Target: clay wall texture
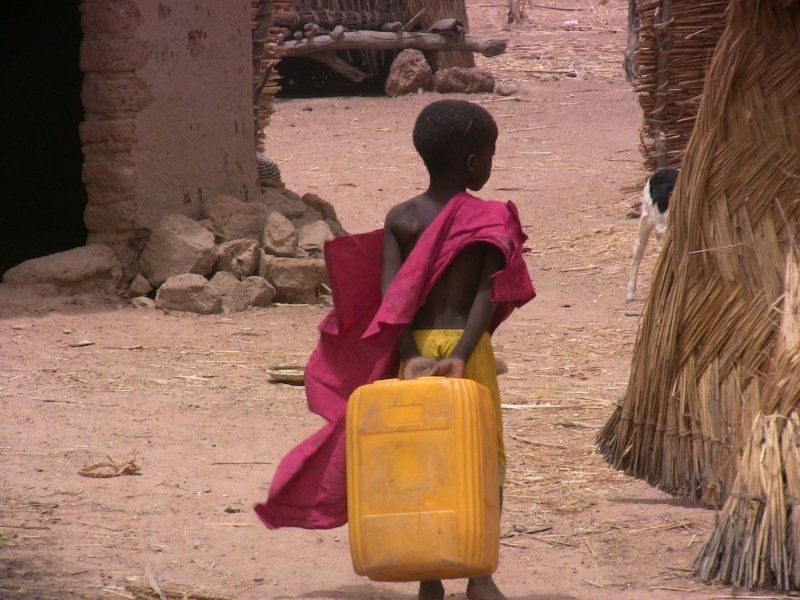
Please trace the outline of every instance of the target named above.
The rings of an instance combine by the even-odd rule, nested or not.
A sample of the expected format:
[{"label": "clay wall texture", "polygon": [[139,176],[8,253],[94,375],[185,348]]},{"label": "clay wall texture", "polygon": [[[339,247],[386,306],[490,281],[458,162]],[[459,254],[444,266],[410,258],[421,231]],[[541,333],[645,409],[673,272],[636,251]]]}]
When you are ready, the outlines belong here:
[{"label": "clay wall texture", "polygon": [[120,253],[121,245],[135,246],[165,214],[178,213],[197,218],[203,199],[229,193],[244,200],[255,189],[256,173],[252,97],[252,40],[249,0],[81,0],[83,38],[80,61],[84,77],[82,97],[86,118],[80,129],[84,155],[83,178],[89,197],[84,219],[92,241],[109,243]]}]

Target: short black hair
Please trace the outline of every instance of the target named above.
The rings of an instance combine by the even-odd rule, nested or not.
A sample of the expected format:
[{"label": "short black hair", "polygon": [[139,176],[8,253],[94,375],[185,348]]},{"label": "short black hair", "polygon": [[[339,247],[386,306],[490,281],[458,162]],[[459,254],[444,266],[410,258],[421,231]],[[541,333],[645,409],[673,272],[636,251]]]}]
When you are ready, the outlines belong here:
[{"label": "short black hair", "polygon": [[427,105],[420,113],[416,121],[413,132],[414,145],[430,173],[442,173],[470,154],[479,152],[497,140],[498,128],[491,114],[479,105],[463,100],[440,100]]}]

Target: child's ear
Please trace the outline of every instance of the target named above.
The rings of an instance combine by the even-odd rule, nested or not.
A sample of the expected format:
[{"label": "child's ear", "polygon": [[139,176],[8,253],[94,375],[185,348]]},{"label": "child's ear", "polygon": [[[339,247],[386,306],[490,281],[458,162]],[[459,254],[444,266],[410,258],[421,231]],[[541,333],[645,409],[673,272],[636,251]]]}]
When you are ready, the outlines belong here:
[{"label": "child's ear", "polygon": [[475,164],[477,159],[476,153],[470,153],[465,157],[464,162],[465,168],[469,173],[475,168]]}]

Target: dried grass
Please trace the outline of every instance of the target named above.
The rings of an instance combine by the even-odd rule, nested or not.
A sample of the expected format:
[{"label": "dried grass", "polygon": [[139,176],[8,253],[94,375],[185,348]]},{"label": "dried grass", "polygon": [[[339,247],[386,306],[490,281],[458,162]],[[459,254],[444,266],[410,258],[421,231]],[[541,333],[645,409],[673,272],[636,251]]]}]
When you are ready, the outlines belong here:
[{"label": "dried grass", "polygon": [[[701,117],[686,168],[675,192],[673,226],[657,265],[656,275],[634,352],[634,367],[620,424],[601,434],[601,445],[612,463],[673,492],[702,496],[708,480],[730,457],[730,449],[740,445],[742,426],[746,432],[759,405],[761,386],[759,376],[774,345],[777,318],[773,308],[781,299],[787,240],[794,236],[788,224],[798,219],[798,181],[782,173],[800,171],[800,127],[785,118],[800,111],[800,81],[778,61],[768,70],[761,61],[755,67],[771,85],[765,89],[755,81],[749,92],[758,97],[726,98],[726,78],[709,101],[709,108]],[[717,61],[715,75],[743,76],[737,69],[747,68],[748,60],[737,35],[738,59],[731,48]],[[713,423],[722,416],[731,432],[717,431]],[[765,106],[780,113],[763,114],[754,107]],[[671,481],[670,462],[674,460],[676,481]],[[729,114],[720,119],[720,110],[727,105]],[[749,124],[739,115],[744,111],[750,114]],[[719,462],[711,456],[718,450],[723,454]],[[736,63],[736,69],[728,69],[726,60]],[[694,440],[701,442],[702,451],[694,447]],[[794,60],[787,51],[783,62]],[[664,456],[660,450],[671,446]]]}]

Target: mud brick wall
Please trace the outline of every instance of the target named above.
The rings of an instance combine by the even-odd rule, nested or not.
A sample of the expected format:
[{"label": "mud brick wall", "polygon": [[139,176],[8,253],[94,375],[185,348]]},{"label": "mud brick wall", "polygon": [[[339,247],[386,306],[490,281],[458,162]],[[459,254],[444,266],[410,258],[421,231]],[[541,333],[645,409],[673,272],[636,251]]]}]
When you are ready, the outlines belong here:
[{"label": "mud brick wall", "polygon": [[79,63],[84,75],[82,98],[85,114],[80,133],[84,156],[82,176],[89,197],[84,216],[90,242],[107,243],[128,264],[135,261],[150,232],[164,214],[177,213],[197,218],[203,199],[225,193],[245,200],[255,190],[256,180],[252,96],[252,48],[249,0],[82,0],[80,5],[83,36]]}]

